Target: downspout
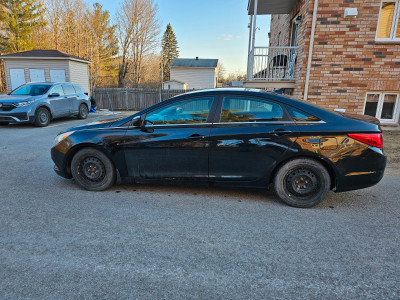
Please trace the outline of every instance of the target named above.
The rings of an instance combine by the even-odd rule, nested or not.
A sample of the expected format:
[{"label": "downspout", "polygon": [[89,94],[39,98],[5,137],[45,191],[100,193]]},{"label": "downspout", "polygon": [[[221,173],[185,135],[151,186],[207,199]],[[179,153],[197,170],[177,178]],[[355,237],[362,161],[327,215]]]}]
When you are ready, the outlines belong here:
[{"label": "downspout", "polygon": [[253,15],[250,15],[249,33],[249,37],[248,52],[247,70],[247,75],[246,79],[249,81],[251,76],[250,75],[250,67],[251,59],[250,55],[252,47],[251,42],[252,44],[252,29]]},{"label": "downspout", "polygon": [[255,43],[256,31],[257,29],[256,24],[258,9],[258,0],[253,0],[255,1],[253,15],[253,19],[252,38],[252,42],[251,49],[252,47],[251,54],[252,54],[251,57],[250,62],[251,60],[250,69],[249,80],[252,80],[253,78],[254,64],[254,51]]},{"label": "downspout", "polygon": [[316,23],[317,19],[318,3],[319,0],[315,0],[314,3],[313,15],[312,22],[312,28],[310,37],[310,41],[308,57],[307,68],[305,86],[304,94],[304,98],[305,102],[308,98],[309,86],[311,67],[312,61],[313,49],[315,34]]}]

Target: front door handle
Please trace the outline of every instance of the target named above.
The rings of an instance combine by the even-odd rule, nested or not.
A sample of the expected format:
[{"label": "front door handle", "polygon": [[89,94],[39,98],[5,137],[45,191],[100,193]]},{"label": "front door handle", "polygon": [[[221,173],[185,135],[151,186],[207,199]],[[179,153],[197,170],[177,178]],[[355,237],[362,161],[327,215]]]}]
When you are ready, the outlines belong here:
[{"label": "front door handle", "polygon": [[277,129],[273,131],[272,134],[276,136],[281,136],[288,135],[292,134],[292,131],[287,130],[283,129]]},{"label": "front door handle", "polygon": [[190,136],[189,135],[188,139],[193,140],[195,141],[200,140],[205,138],[205,136],[198,134],[194,134]]}]

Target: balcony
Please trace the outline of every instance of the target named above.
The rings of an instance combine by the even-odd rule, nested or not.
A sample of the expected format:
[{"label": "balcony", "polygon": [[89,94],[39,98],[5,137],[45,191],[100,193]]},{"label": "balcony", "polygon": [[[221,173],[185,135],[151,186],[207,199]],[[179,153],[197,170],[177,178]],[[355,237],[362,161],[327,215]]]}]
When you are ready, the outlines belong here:
[{"label": "balcony", "polygon": [[278,0],[280,1],[274,0],[249,0],[248,3],[248,14],[251,15],[255,15],[278,14],[289,14],[298,1],[299,0]]},{"label": "balcony", "polygon": [[295,69],[297,54],[297,47],[254,47],[249,54],[249,61],[248,65],[246,87],[267,88],[294,88],[295,80]]}]

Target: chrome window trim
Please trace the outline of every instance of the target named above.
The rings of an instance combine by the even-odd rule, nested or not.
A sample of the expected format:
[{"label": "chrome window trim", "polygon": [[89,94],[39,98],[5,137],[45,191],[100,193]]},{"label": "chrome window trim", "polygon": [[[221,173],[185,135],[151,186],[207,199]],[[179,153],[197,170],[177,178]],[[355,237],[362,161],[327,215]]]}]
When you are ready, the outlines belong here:
[{"label": "chrome window trim", "polygon": [[295,121],[273,121],[267,122],[269,121],[266,121],[262,122],[225,122],[213,123],[216,124],[226,125],[239,124],[259,124],[263,125],[274,124],[295,124]]},{"label": "chrome window trim", "polygon": [[326,124],[326,122],[322,120],[318,121],[295,121],[296,124],[311,124],[309,123],[314,124]]},{"label": "chrome window trim", "polygon": [[[326,124],[326,122],[322,120],[320,121],[303,121],[299,122],[293,121],[282,121],[260,122],[230,122],[208,123],[202,123],[180,124],[171,124],[155,125],[151,125],[143,126],[147,128],[154,127],[167,127],[188,126],[199,126],[220,125],[236,125],[234,124],[243,125],[266,125],[287,124],[294,124],[292,125],[301,124]],[[140,128],[138,127],[129,126],[127,127],[113,127],[116,128]]]}]

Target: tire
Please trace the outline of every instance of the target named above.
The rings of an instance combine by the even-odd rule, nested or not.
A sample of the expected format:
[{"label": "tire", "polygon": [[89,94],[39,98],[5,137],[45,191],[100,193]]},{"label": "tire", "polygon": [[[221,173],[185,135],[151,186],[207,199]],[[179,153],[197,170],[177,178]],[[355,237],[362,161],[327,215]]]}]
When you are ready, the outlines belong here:
[{"label": "tire", "polygon": [[331,184],[330,175],[324,166],[318,162],[312,159],[303,158],[292,160],[283,165],[277,172],[274,179],[274,184],[275,192],[282,201],[291,206],[301,208],[309,208],[315,206],[324,200],[330,190]]},{"label": "tire", "polygon": [[0,126],[5,126],[9,125],[9,122],[5,121],[7,122],[0,122]]},{"label": "tire", "polygon": [[38,109],[37,109],[35,113],[35,118],[34,122],[35,126],[40,127],[46,127],[50,123],[51,117],[50,111],[46,108],[42,107]]},{"label": "tire", "polygon": [[79,106],[78,119],[87,119],[89,112],[88,107],[84,104],[82,104]]},{"label": "tire", "polygon": [[116,178],[116,172],[112,162],[105,154],[98,150],[90,148],[84,148],[76,153],[73,157],[71,164],[71,169],[72,175],[77,184],[87,190],[92,191],[100,191],[105,190],[114,185]]}]

